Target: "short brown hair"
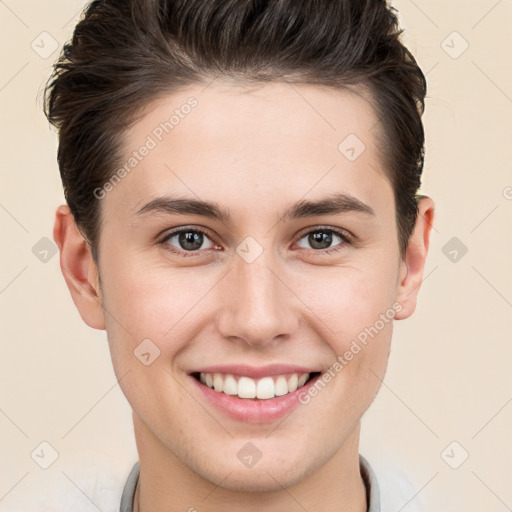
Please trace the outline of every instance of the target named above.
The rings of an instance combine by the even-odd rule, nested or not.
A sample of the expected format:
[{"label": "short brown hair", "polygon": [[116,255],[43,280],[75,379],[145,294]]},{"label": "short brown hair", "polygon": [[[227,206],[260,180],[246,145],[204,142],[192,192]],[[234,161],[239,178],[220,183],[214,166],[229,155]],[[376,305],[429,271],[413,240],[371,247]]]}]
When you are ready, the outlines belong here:
[{"label": "short brown hair", "polygon": [[45,114],[59,132],[58,162],[66,200],[81,232],[89,243],[96,263],[101,219],[100,203],[93,192],[113,175],[122,158],[122,135],[135,120],[140,108],[159,96],[175,92],[180,88],[224,76],[241,83],[262,83],[280,80],[338,88],[350,88],[368,91],[380,123],[378,130],[384,165],[394,191],[400,253],[403,258],[417,215],[417,203],[424,158],[424,132],[421,119],[426,91],[426,80],[415,59],[402,43],[396,10],[382,0],[95,0],[86,7],[70,41],[65,44],[45,89]]}]

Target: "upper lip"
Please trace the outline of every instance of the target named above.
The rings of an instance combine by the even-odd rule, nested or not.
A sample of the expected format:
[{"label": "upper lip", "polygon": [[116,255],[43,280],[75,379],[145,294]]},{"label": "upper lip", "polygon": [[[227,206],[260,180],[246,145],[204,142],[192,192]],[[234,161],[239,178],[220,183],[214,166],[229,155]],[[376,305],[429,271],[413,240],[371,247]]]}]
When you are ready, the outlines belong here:
[{"label": "upper lip", "polygon": [[231,374],[245,376],[253,378],[260,378],[270,376],[276,376],[293,373],[301,374],[308,373],[315,373],[321,371],[310,367],[286,364],[272,364],[258,367],[241,364],[233,364],[231,365],[211,365],[197,369],[190,373],[212,373]]}]

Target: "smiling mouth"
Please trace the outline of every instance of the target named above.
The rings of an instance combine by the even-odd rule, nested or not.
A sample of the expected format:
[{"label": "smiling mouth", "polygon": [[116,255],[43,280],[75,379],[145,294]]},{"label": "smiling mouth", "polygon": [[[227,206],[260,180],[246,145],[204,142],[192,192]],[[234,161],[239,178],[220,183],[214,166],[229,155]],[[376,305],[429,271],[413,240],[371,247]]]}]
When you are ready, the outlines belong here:
[{"label": "smiling mouth", "polygon": [[289,394],[304,386],[310,380],[320,374],[320,372],[304,373],[294,373],[264,377],[259,379],[254,379],[246,376],[230,374],[194,372],[191,375],[202,384],[218,392],[243,399],[262,400],[266,400]]}]

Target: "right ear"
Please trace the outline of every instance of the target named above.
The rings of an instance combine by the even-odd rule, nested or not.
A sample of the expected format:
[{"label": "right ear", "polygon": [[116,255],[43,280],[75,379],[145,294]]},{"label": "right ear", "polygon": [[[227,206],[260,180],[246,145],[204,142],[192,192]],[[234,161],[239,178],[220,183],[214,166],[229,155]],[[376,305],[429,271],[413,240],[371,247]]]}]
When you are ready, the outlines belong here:
[{"label": "right ear", "polygon": [[83,321],[92,328],[104,330],[105,326],[99,283],[99,274],[89,246],[77,228],[74,218],[67,205],[60,205],[56,212],[53,233],[53,237],[59,249],[61,270],[74,302]]}]

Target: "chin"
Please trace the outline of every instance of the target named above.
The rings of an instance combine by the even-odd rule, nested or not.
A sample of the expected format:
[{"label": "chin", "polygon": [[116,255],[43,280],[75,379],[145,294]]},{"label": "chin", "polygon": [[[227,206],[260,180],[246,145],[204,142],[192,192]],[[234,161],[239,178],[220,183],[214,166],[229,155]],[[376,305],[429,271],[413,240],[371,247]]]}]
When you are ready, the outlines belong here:
[{"label": "chin", "polygon": [[289,472],[285,471],[281,468],[272,468],[268,470],[262,469],[256,471],[255,469],[239,470],[233,472],[218,485],[220,487],[233,492],[256,493],[264,493],[277,492],[294,485],[301,480],[298,476],[289,474]]},{"label": "chin", "polygon": [[201,471],[199,474],[202,478],[211,482],[221,488],[234,492],[258,492],[256,493],[281,491],[298,483],[314,471],[315,468],[311,467],[299,466],[295,463],[285,464],[274,461],[266,463],[262,460],[251,468],[246,468],[241,463],[230,467],[225,465],[221,471]]}]

